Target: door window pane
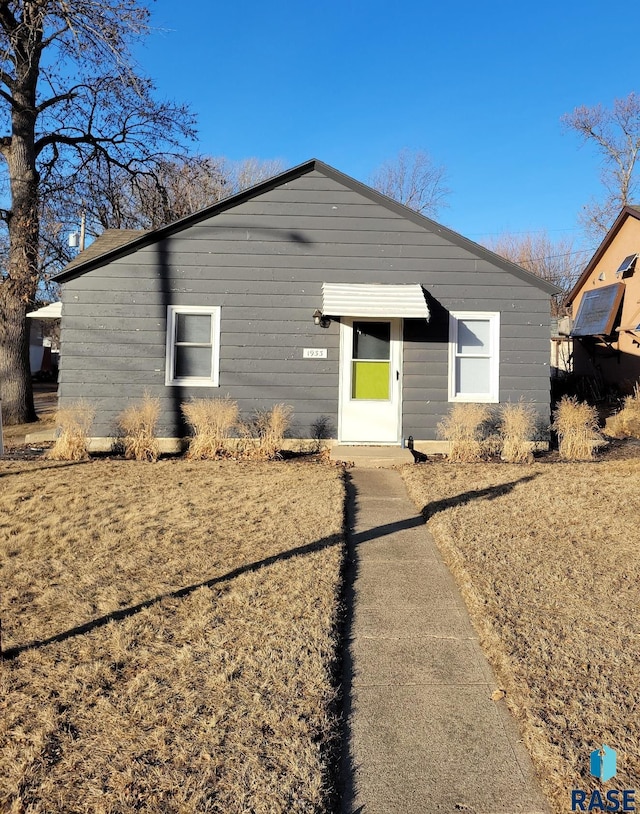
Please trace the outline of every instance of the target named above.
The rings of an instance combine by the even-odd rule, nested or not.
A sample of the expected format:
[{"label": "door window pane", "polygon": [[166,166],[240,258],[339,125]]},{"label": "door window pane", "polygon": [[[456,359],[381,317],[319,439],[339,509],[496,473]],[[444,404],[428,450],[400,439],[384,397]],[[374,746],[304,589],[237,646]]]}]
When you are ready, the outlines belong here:
[{"label": "door window pane", "polygon": [[352,365],[352,399],[375,400],[388,400],[390,396],[390,363],[383,361],[365,361],[353,360]]},{"label": "door window pane", "polygon": [[390,340],[391,326],[390,322],[353,322],[353,359],[384,360],[390,360],[390,351],[391,345]]}]

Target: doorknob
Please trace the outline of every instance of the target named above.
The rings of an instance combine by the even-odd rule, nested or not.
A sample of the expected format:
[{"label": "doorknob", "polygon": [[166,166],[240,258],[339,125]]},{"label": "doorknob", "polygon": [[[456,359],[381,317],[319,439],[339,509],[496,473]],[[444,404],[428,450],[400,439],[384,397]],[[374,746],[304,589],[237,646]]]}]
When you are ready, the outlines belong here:
[{"label": "doorknob", "polygon": [[396,380],[399,381],[399,371],[396,371]]}]

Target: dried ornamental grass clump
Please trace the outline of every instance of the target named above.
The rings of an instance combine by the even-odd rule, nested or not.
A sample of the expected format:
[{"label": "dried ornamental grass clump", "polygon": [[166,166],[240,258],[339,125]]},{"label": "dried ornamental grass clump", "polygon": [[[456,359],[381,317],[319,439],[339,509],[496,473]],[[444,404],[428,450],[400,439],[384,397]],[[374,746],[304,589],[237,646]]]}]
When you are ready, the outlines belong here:
[{"label": "dried ornamental grass clump", "polygon": [[579,402],[576,397],[570,397],[564,396],[553,413],[554,420],[552,427],[558,434],[560,457],[565,460],[594,460],[596,447],[602,439],[598,431],[598,418],[596,408],[584,402]]},{"label": "dried ornamental grass clump", "polygon": [[275,405],[269,410],[260,410],[255,413],[251,420],[240,425],[240,430],[246,441],[244,448],[244,455],[249,458],[265,460],[272,460],[278,457],[282,448],[285,434],[290,425],[294,410],[291,406],[280,403]]},{"label": "dried ornamental grass clump", "polygon": [[141,401],[126,408],[118,417],[118,425],[121,431],[125,457],[129,459],[152,462],[157,460],[159,453],[159,444],[156,435],[157,425],[160,413],[160,404],[159,399],[151,397],[147,392]]},{"label": "dried ornamental grass clump", "polygon": [[625,398],[623,408],[617,413],[607,420],[605,427],[605,433],[610,436],[616,438],[625,438],[629,437],[640,438],[640,381],[634,387],[633,394]]},{"label": "dried ornamental grass clump", "polygon": [[453,462],[476,462],[482,460],[484,454],[483,443],[483,435],[486,424],[490,417],[490,410],[487,405],[472,403],[462,403],[454,405],[449,413],[438,425],[438,435],[449,442],[449,460]]},{"label": "dried ornamental grass clump", "polygon": [[532,404],[521,401],[517,403],[506,403],[501,407],[499,428],[502,441],[501,458],[511,463],[533,463],[533,457],[531,449],[531,443],[535,434],[536,426],[536,413]]},{"label": "dried ornamental grass clump", "polygon": [[237,426],[239,418],[238,404],[229,397],[212,399],[195,399],[180,406],[186,420],[193,432],[193,436],[190,441],[187,457],[194,460],[214,459],[222,456],[227,452],[226,445],[231,431]]},{"label": "dried ornamental grass clump", "polygon": [[88,458],[88,448],[89,432],[95,416],[95,406],[84,400],[79,400],[66,407],[58,409],[55,414],[55,423],[57,428],[55,444],[47,454],[48,459],[63,461],[78,461]]}]

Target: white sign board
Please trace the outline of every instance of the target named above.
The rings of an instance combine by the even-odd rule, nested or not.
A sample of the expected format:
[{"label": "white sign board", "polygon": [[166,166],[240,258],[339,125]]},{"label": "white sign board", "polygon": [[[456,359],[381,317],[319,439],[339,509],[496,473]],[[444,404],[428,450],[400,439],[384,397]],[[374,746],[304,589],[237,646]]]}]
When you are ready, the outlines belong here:
[{"label": "white sign board", "polygon": [[303,348],[303,359],[327,359],[327,348]]}]

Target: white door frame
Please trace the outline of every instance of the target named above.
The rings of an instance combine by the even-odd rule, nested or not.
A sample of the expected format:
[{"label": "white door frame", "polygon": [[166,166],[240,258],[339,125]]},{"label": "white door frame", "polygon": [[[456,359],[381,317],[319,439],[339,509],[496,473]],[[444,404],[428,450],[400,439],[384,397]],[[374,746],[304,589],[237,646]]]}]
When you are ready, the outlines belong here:
[{"label": "white door frame", "polygon": [[[339,400],[338,425],[338,443],[368,445],[399,445],[402,441],[402,406],[403,330],[403,318],[365,317],[341,317],[340,330]],[[374,438],[366,440],[355,440],[349,437],[349,425],[354,419],[343,421],[345,409],[352,409],[355,401],[351,397],[352,356],[353,340],[353,322],[389,322],[391,326],[390,361],[390,372],[391,404],[385,402],[381,403],[390,409],[387,415],[395,420],[395,427],[384,441]],[[365,408],[369,404],[375,411],[375,402],[362,401]],[[366,413],[363,413],[363,421],[366,421]]]}]

